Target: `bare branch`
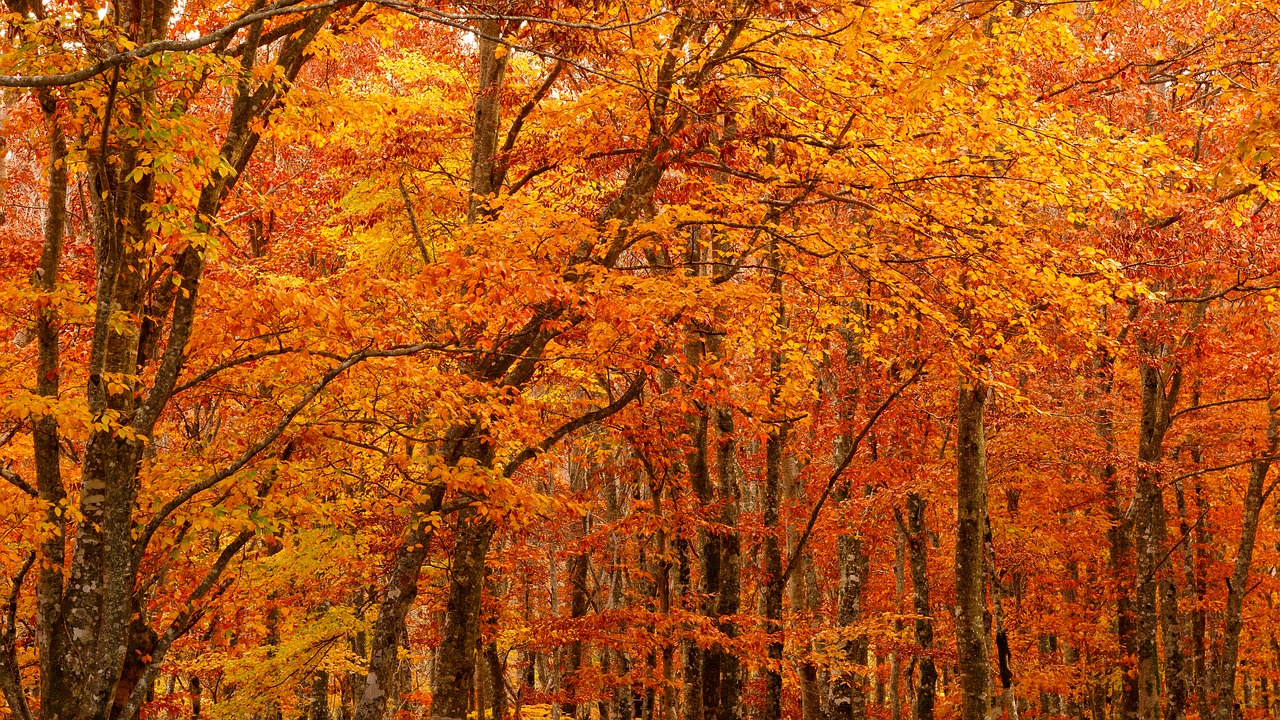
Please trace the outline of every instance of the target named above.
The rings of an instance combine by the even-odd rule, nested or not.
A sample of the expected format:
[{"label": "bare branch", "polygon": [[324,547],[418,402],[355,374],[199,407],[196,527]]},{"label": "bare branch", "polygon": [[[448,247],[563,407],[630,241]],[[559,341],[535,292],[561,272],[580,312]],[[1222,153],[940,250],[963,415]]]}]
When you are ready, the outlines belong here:
[{"label": "bare branch", "polygon": [[214,587],[229,563],[255,535],[255,530],[244,530],[221,552],[217,560],[194,590],[157,642],[138,682],[129,698],[124,712],[129,713],[124,717],[134,717],[145,699],[152,680],[160,668],[164,657],[172,643],[188,631],[200,614],[195,608],[196,603],[205,597]]},{"label": "bare branch", "polygon": [[1261,402],[1269,400],[1271,396],[1263,396],[1259,397],[1251,397],[1237,398],[1195,405],[1183,409],[1173,413],[1169,418],[1170,422],[1181,415],[1195,411],[1221,406],[1233,404],[1253,402]]},{"label": "bare branch", "polygon": [[20,475],[8,468],[0,467],[0,478],[2,478],[29,496],[34,497],[38,496],[38,491],[24,479]]}]

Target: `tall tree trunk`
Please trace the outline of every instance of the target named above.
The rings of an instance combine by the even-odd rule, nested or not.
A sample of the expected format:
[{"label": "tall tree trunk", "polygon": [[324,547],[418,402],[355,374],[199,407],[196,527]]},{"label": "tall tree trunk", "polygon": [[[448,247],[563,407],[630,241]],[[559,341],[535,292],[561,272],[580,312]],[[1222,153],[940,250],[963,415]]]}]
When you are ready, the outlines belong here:
[{"label": "tall tree trunk", "polygon": [[[837,538],[837,559],[839,570],[838,600],[836,622],[838,627],[848,627],[862,620],[862,599],[868,577],[870,561],[861,537],[854,535],[842,535]],[[834,690],[833,707],[837,720],[864,720],[867,715],[868,640],[864,635],[846,642],[842,654],[842,661],[857,667],[843,672],[837,681]]]},{"label": "tall tree trunk", "polygon": [[[905,587],[906,541],[906,537],[901,527],[895,526],[894,585],[894,610],[896,615],[903,615],[902,605]],[[889,694],[890,720],[902,720],[901,673],[901,653],[896,645],[890,652]],[[901,618],[894,618],[893,625],[895,639],[900,637],[903,629],[903,624]]]},{"label": "tall tree trunk", "polygon": [[[692,637],[683,642],[683,681],[684,685],[683,714],[684,720],[702,720],[705,714],[710,713],[714,716],[719,677],[719,658],[713,647],[703,650]],[[687,418],[692,438],[692,446],[686,456],[686,467],[701,510],[715,501],[707,460],[708,448],[708,416],[700,406]],[[701,587],[702,600],[696,608],[686,601],[684,609],[712,616],[719,587],[720,552],[718,538],[700,526],[694,538],[695,554],[702,560]],[[695,594],[690,586],[690,555],[687,540],[677,540],[680,559],[680,585],[682,598],[690,598]],[[702,359],[702,342],[691,342],[685,351],[692,366],[700,364]]]},{"label": "tall tree trunk", "polygon": [[[792,612],[797,616],[812,609],[807,579],[800,571],[812,568],[812,557],[806,550],[798,547],[800,532],[795,526],[788,526],[786,533],[786,558],[794,557],[799,565],[794,573],[795,579],[789,583],[789,599]],[[821,716],[821,696],[816,667],[807,655],[798,661],[798,674],[800,678],[800,694],[801,714],[802,720],[818,720]],[[799,502],[803,496],[799,480],[799,465],[795,456],[784,457],[782,473],[783,497],[791,504]]]},{"label": "tall tree trunk", "polygon": [[[466,510],[459,513],[445,621],[432,686],[432,717],[465,720],[473,691],[485,557],[494,529],[487,519],[475,517],[474,511]],[[485,215],[488,197],[496,190],[493,186],[499,130],[500,96],[509,53],[499,53],[497,20],[486,19],[478,22],[482,35],[478,41],[479,76],[476,95],[470,170],[470,201],[468,205],[468,223],[475,223]],[[482,461],[483,466],[491,465],[493,449],[482,437],[475,441],[481,447],[462,454]]]},{"label": "tall tree trunk", "polygon": [[[1004,608],[1005,589],[1003,581],[1003,573],[999,571],[995,551],[990,515],[987,515],[984,542],[987,564],[987,577],[992,595],[993,620],[996,642],[997,666],[1001,689],[999,703],[1005,714],[1005,720],[1018,720],[1018,709],[1012,669],[1012,658],[1007,628],[1005,623]],[[1010,515],[1017,514],[1017,493],[1010,493]]]},{"label": "tall tree trunk", "polygon": [[[616,686],[610,720],[632,720],[632,704],[631,689],[627,679],[630,666],[627,655],[621,648],[608,651],[612,654],[614,668],[621,682]],[[613,611],[621,610],[628,606],[624,590],[623,565],[621,555],[623,551],[623,544],[619,533],[611,532],[606,543],[611,557],[611,564],[608,603],[608,608]],[[609,472],[604,485],[604,495],[606,510],[606,521],[611,524],[616,523],[622,515],[622,494],[620,490],[621,481],[618,472]]]},{"label": "tall tree trunk", "polygon": [[[659,614],[664,617],[669,617],[671,613],[671,562],[668,555],[668,544],[661,503],[662,487],[654,487],[653,492],[653,511],[658,520],[658,530],[655,535],[655,566],[656,590]],[[661,707],[663,720],[676,720],[677,701],[674,672],[674,647],[669,637],[661,639],[662,702]]]},{"label": "tall tree trunk", "polygon": [[[1201,604],[1203,596],[1198,578],[1198,544],[1193,533],[1193,528],[1198,528],[1203,521],[1201,516],[1193,523],[1188,520],[1188,508],[1183,484],[1180,479],[1173,482],[1178,516],[1178,530],[1182,539],[1179,546],[1184,584],[1188,597],[1192,599],[1191,606],[1186,613],[1190,634],[1189,642],[1190,652],[1189,664],[1184,668],[1184,691],[1188,696],[1193,693],[1196,708],[1202,718],[1208,718],[1211,713],[1209,701],[1204,680],[1206,676],[1205,637],[1205,612]],[[1184,703],[1189,702],[1190,697],[1184,697]],[[1199,452],[1194,452],[1193,457],[1198,458]]]},{"label": "tall tree trunk", "polygon": [[[587,588],[589,569],[589,553],[584,549],[570,556],[569,561],[570,616],[572,620],[579,620],[586,616],[589,603]],[[563,711],[571,717],[578,717],[580,688],[578,681],[578,675],[583,665],[584,647],[581,639],[575,636],[568,649],[565,677],[565,686],[569,699],[564,705]],[[570,489],[574,494],[585,492],[591,467],[570,465]],[[575,532],[580,543],[590,531],[590,514],[581,517]]]},{"label": "tall tree trunk", "polygon": [[201,720],[202,712],[202,690],[201,683],[198,676],[192,675],[189,682],[189,690],[191,701],[191,716],[192,720]]},{"label": "tall tree trunk", "polygon": [[[701,561],[701,601],[696,606],[685,600],[683,609],[714,617],[719,583],[720,552],[718,535],[708,532],[703,524],[707,519],[702,511],[715,500],[708,459],[709,448],[710,415],[704,403],[692,398],[693,407],[685,417],[691,441],[684,460],[691,486],[697,499],[699,514],[696,533],[693,539],[694,553]],[[703,720],[704,716],[714,718],[718,700],[720,664],[719,652],[714,645],[705,649],[691,636],[683,641],[683,720]],[[691,371],[700,377],[707,355],[707,345],[719,337],[695,322],[686,326],[685,359]],[[703,241],[703,227],[696,226],[690,231],[685,255],[686,273],[692,277],[708,275],[711,268],[706,261],[708,253]],[[680,580],[682,599],[692,597],[694,589],[689,586],[689,559],[685,540],[680,539],[681,565]]]},{"label": "tall tree trunk", "polygon": [[1133,521],[1123,507],[1119,477],[1115,461],[1119,451],[1111,415],[1104,402],[1111,395],[1114,381],[1114,356],[1106,350],[1101,350],[1095,360],[1095,372],[1102,400],[1095,412],[1095,432],[1104,442],[1104,461],[1097,470],[1105,489],[1110,526],[1108,530],[1109,567],[1116,599],[1116,629],[1118,644],[1123,655],[1120,667],[1120,696],[1115,705],[1115,720],[1134,720],[1138,710],[1138,685],[1136,672],[1131,671],[1130,664],[1137,655],[1136,619],[1132,594],[1134,582],[1133,549],[1132,539]]},{"label": "tall tree trunk", "polygon": [[[741,600],[740,573],[740,538],[738,528],[740,505],[739,468],[737,462],[737,443],[732,406],[723,406],[712,410],[708,421],[714,422],[715,436],[716,497],[720,504],[719,528],[704,552],[704,591],[709,595],[708,612],[716,617],[718,630],[730,641],[738,635],[738,629],[734,621],[721,619],[739,613]],[[741,716],[741,681],[738,657],[721,643],[708,648],[704,661],[703,720],[738,720]],[[718,235],[711,245],[716,274],[726,276],[731,273],[734,255],[723,247],[722,236]],[[706,336],[707,351],[718,361],[723,360],[722,333],[711,333]],[[723,140],[736,134],[735,114],[729,113],[726,118]],[[725,182],[728,176],[717,176],[717,182]],[[716,317],[722,325],[729,321],[724,317]]]},{"label": "tall tree trunk", "polygon": [[[717,616],[723,618],[736,616],[741,608],[741,581],[740,536],[737,529],[740,509],[741,495],[736,455],[736,440],[732,410],[724,407],[716,413],[718,436],[717,452],[718,464],[718,491],[722,504],[720,521],[728,529],[721,537],[720,588],[716,609]],[[742,683],[739,658],[733,652],[721,652],[720,685],[716,717],[705,720],[740,720]],[[738,627],[734,621],[721,619],[718,624],[720,631],[730,640],[738,636]]]},{"label": "tall tree trunk", "polygon": [[1167,385],[1161,369],[1152,363],[1162,350],[1145,341],[1139,342],[1147,362],[1140,367],[1141,393],[1141,412],[1139,425],[1138,462],[1134,502],[1135,600],[1138,697],[1138,715],[1141,720],[1160,720],[1160,668],[1158,646],[1159,616],[1158,601],[1163,549],[1160,536],[1164,497],[1158,467],[1163,455],[1163,441],[1171,423],[1173,407],[1176,403],[1182,376],[1179,368],[1171,372]]},{"label": "tall tree trunk", "polygon": [[1214,644],[1214,629],[1210,618],[1216,619],[1216,615],[1210,613],[1203,603],[1208,596],[1209,581],[1208,570],[1212,561],[1210,544],[1211,538],[1205,517],[1209,506],[1201,479],[1197,478],[1193,485],[1196,507],[1200,509],[1197,520],[1193,527],[1195,563],[1195,592],[1199,601],[1196,620],[1193,624],[1193,651],[1201,657],[1202,673],[1197,688],[1197,700],[1200,717],[1208,718],[1213,716],[1213,699],[1217,673],[1207,649]]},{"label": "tall tree trunk", "polygon": [[[543,675],[544,681],[544,691],[554,693],[559,696],[561,688],[560,666],[561,656],[558,647],[549,653],[541,655],[545,662]],[[559,619],[559,583],[558,570],[559,562],[554,548],[549,552],[548,573],[548,590],[549,612],[551,618]],[[550,716],[553,720],[559,720],[562,709],[558,698],[551,701]],[[554,477],[548,482],[549,490],[554,487]]]},{"label": "tall tree trunk", "polygon": [[1154,519],[1156,503],[1162,501],[1155,470],[1149,466],[1160,461],[1160,447],[1153,438],[1159,377],[1158,370],[1143,368],[1143,417],[1138,456],[1139,464],[1134,504],[1135,582],[1135,603],[1138,694],[1138,717],[1142,720],[1156,720],[1159,716],[1159,660],[1157,644],[1158,617],[1157,610],[1157,570],[1158,550]]},{"label": "tall tree trunk", "polygon": [[[836,624],[843,629],[862,621],[862,600],[869,574],[870,558],[859,528],[850,528],[855,531],[843,533],[836,538],[838,575]],[[841,658],[849,666],[837,679],[832,690],[833,713],[837,720],[862,720],[867,714],[868,639],[863,635],[843,642]],[[838,417],[846,429],[838,435],[834,444],[833,462],[836,467],[844,467],[855,449],[853,436],[849,427],[856,409],[858,390],[857,386],[841,387],[837,384],[835,388]],[[845,341],[845,364],[847,372],[853,372],[861,361],[854,331],[841,331]],[[835,490],[834,499],[839,505],[848,502],[853,496],[851,481],[845,480]],[[864,496],[869,496],[872,490],[869,486],[864,489]]]},{"label": "tall tree trunk", "polygon": [[489,676],[491,698],[492,720],[505,720],[508,700],[506,676],[506,668],[502,657],[499,652],[496,640],[491,640],[485,645],[484,654]]},{"label": "tall tree trunk", "polygon": [[1238,662],[1240,634],[1243,628],[1243,608],[1260,519],[1262,507],[1277,484],[1266,485],[1267,474],[1272,464],[1272,458],[1280,448],[1280,408],[1273,400],[1269,406],[1270,418],[1267,430],[1268,448],[1251,465],[1250,477],[1244,500],[1241,535],[1231,576],[1228,585],[1228,595],[1224,612],[1223,629],[1216,687],[1214,720],[1232,720],[1235,697],[1234,690]]},{"label": "tall tree trunk", "polygon": [[310,691],[310,698],[308,720],[330,720],[328,697],[329,673],[325,670],[318,670],[313,675]]},{"label": "tall tree trunk", "polygon": [[987,490],[984,427],[984,408],[986,389],[977,378],[966,378],[959,386],[957,416],[957,530],[955,556],[958,671],[962,695],[961,720],[987,720],[991,704],[989,693],[990,679],[985,614],[984,536],[987,520]]},{"label": "tall tree trunk", "polygon": [[933,641],[934,637],[928,575],[928,534],[925,515],[927,504],[920,494],[912,492],[907,495],[907,521],[905,530],[912,581],[915,634],[918,651],[916,662],[919,668],[919,675],[914,703],[916,710],[915,720],[933,720],[937,679],[937,673],[933,656]]},{"label": "tall tree trunk", "polygon": [[416,508],[396,556],[392,571],[381,597],[371,639],[368,668],[354,708],[354,720],[379,720],[384,716],[398,667],[399,649],[407,615],[417,595],[420,571],[427,554],[433,528],[424,519],[438,506],[444,492],[444,485],[431,488],[428,499],[421,507]]},{"label": "tall tree trunk", "polygon": [[[1187,693],[1186,689],[1185,664],[1182,646],[1182,623],[1178,607],[1179,590],[1171,562],[1165,562],[1158,570],[1158,588],[1160,607],[1160,623],[1162,636],[1164,693],[1166,698],[1163,720],[1185,720]],[[1155,531],[1158,547],[1168,547],[1168,536],[1166,512],[1163,501],[1155,507]]]},{"label": "tall tree trunk", "polygon": [[764,585],[762,589],[763,616],[767,637],[767,663],[764,669],[764,703],[762,720],[780,720],[782,716],[782,668],[783,650],[782,601],[786,582],[782,575],[783,571],[779,519],[783,455],[786,438],[786,427],[778,427],[770,434],[766,444],[765,485],[762,500],[763,521],[765,529],[764,548]]},{"label": "tall tree trunk", "polygon": [[[1067,639],[1062,645],[1062,655],[1063,663],[1072,670],[1073,674],[1082,681],[1081,686],[1074,688],[1066,697],[1065,714],[1073,720],[1083,720],[1085,709],[1089,704],[1092,682],[1088,684],[1082,683],[1089,677],[1080,665],[1080,654],[1077,646]],[[1079,563],[1073,558],[1067,562],[1068,581],[1062,590],[1062,598],[1068,608],[1075,606],[1078,599],[1077,588],[1080,578]],[[1058,702],[1061,708],[1063,698],[1059,695]]]},{"label": "tall tree trunk", "polygon": [[479,619],[482,597],[485,558],[494,528],[487,520],[476,518],[473,510],[467,509],[458,514],[455,547],[452,557],[450,586],[433,685],[431,717],[446,720],[465,720],[474,690],[474,671],[479,633]]},{"label": "tall tree trunk", "polygon": [[[59,633],[64,579],[66,528],[65,516],[58,506],[66,500],[59,462],[60,433],[56,416],[47,413],[34,420],[32,429],[37,493],[48,509],[44,518],[47,530],[38,549],[36,630],[40,667],[40,696],[41,715],[46,716],[69,713],[70,688],[64,685],[68,668],[59,668],[67,638]],[[43,242],[40,263],[33,277],[36,291],[45,296],[37,303],[36,332],[38,350],[36,395],[52,400],[58,396],[60,388],[59,320],[56,307],[48,296],[57,290],[67,219],[67,146],[56,99],[50,90],[42,90],[37,95],[46,125],[49,150],[47,212],[43,229]]]}]

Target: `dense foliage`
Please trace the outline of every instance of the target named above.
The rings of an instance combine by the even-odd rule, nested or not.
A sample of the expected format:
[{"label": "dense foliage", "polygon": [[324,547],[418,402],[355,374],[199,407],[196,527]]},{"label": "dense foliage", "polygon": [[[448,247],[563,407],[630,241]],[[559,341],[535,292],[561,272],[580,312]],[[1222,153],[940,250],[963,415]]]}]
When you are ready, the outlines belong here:
[{"label": "dense foliage", "polygon": [[410,0],[120,0],[108,3],[6,0],[0,24],[0,504],[0,711],[16,720],[506,718],[629,720],[866,719],[1236,720],[1280,715],[1280,423],[1280,180],[1280,19],[1272,0],[951,0],[417,3]]}]

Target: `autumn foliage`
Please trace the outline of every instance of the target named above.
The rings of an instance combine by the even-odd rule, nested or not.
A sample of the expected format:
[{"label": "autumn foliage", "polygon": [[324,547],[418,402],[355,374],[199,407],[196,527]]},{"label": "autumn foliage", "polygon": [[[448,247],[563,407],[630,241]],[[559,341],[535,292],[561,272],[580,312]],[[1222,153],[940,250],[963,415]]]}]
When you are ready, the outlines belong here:
[{"label": "autumn foliage", "polygon": [[5,1],[0,26],[0,602],[0,714],[20,720],[504,718],[603,720],[992,720],[1240,720],[1280,716],[1280,402],[1280,180],[1280,18],[1271,0],[733,2],[301,0]]}]

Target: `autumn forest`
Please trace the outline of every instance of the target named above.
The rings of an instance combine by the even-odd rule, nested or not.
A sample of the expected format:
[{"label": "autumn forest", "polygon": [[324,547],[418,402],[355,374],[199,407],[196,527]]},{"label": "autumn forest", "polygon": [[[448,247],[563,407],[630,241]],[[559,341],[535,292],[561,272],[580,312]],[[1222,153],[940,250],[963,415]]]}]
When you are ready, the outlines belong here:
[{"label": "autumn forest", "polygon": [[1264,0],[2,0],[0,33],[0,719],[55,720],[1259,720],[1280,714],[1280,265],[1280,5]]}]

